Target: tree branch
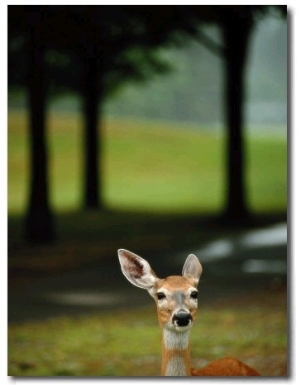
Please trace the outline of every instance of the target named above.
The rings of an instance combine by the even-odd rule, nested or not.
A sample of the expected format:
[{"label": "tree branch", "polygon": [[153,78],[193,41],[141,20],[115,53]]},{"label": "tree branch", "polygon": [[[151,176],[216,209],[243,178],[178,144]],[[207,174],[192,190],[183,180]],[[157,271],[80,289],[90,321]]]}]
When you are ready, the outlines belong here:
[{"label": "tree branch", "polygon": [[214,41],[202,31],[199,30],[195,36],[195,39],[200,43],[203,45],[210,51],[214,54],[222,58],[224,58],[226,49],[225,48],[225,47],[220,44],[219,44]]}]

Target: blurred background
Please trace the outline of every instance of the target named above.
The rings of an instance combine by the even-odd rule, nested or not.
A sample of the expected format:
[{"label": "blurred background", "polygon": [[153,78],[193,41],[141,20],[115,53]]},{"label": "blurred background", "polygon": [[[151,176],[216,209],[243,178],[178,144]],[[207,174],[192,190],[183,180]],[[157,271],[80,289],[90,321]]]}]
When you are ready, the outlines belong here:
[{"label": "blurred background", "polygon": [[284,376],[288,374],[287,347],[287,120],[288,22],[286,6],[35,6],[9,5],[8,10],[8,281],[9,352],[8,374],[14,376],[127,376],[158,375],[160,370],[160,334],[151,298],[144,292],[131,286],[123,277],[117,259],[117,249],[126,248],[147,259],[159,276],[179,274],[187,254],[193,252],[198,256],[204,268],[198,321],[192,334],[192,352],[195,366],[199,367],[216,358],[233,355],[256,367],[264,376]]}]

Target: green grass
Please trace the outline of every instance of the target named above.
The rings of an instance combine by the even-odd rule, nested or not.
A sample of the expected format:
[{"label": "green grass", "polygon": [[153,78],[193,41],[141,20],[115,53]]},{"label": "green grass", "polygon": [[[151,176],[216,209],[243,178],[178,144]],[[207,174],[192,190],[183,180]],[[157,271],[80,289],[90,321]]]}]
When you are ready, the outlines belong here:
[{"label": "green grass", "polygon": [[276,137],[260,138],[250,138],[248,148],[249,172],[248,178],[250,196],[253,207],[257,210],[271,210],[275,208],[280,208],[282,209],[286,207],[287,187],[287,147],[285,138]]},{"label": "green grass", "polygon": [[[129,311],[122,310],[82,317],[63,317],[42,321],[10,326],[8,332],[9,354],[8,375],[13,376],[149,376],[160,375],[161,338],[154,306]],[[201,367],[215,359],[227,356],[236,357],[253,366],[265,376],[287,376],[286,357],[287,347],[286,322],[286,291],[265,291],[261,293],[250,293],[245,296],[229,298],[201,305],[198,311],[198,318],[191,334],[192,363],[194,367]],[[251,319],[251,328],[248,327]]]},{"label": "green grass", "polygon": [[[174,129],[171,123],[150,123],[135,121],[109,119],[105,122],[103,132],[103,162],[101,166],[104,174],[104,199],[108,207],[161,212],[218,212],[222,209],[225,183],[224,178],[224,137],[208,130],[202,131],[191,129],[183,124],[181,128]],[[51,203],[56,210],[74,210],[81,206],[82,160],[82,122],[79,114],[52,113],[49,118],[48,133],[49,142]],[[255,211],[286,210],[286,141],[282,138],[266,136],[260,139],[253,137],[247,138],[247,158],[248,164],[247,181],[250,206]],[[29,176],[28,163],[28,136],[27,117],[25,111],[10,110],[8,116],[8,205],[9,213],[18,214],[23,213],[26,206]]]},{"label": "green grass", "polygon": [[[104,195],[107,206],[115,210],[103,212],[80,212],[81,201],[82,155],[81,118],[75,114],[51,114],[49,121],[49,151],[50,155],[51,199],[55,209],[62,212],[55,220],[60,240],[50,245],[39,245],[32,247],[23,242],[21,216],[26,206],[28,178],[28,141],[26,113],[22,111],[10,111],[8,117],[8,192],[9,226],[9,266],[15,274],[16,284],[22,285],[22,272],[32,272],[37,276],[73,269],[82,264],[115,255],[115,250],[121,246],[132,250],[148,252],[187,249],[220,237],[230,229],[200,225],[198,215],[180,215],[184,213],[217,212],[221,209],[224,184],[223,169],[224,137],[209,131],[202,132],[184,126],[173,128],[171,124],[108,119],[105,123],[103,135],[104,157],[102,166],[104,173]],[[116,310],[84,317],[63,317],[8,326],[8,374],[12,376],[126,376],[157,375],[160,371],[160,335],[154,307],[128,311]],[[287,374],[286,361],[287,340],[286,325],[286,291],[264,291],[218,300],[200,305],[198,320],[192,332],[191,344],[194,367],[200,367],[221,356],[235,356],[252,365],[264,375],[283,376]],[[249,137],[247,141],[248,191],[252,209],[257,211],[286,210],[286,143],[284,139],[273,137]],[[175,213],[164,217],[163,212]]]}]

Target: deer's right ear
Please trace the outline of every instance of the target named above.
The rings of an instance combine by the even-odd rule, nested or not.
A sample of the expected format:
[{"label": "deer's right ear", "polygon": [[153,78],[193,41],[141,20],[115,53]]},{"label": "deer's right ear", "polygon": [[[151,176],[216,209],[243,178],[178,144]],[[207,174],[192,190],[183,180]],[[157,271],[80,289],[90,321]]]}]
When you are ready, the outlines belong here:
[{"label": "deer's right ear", "polygon": [[122,271],[125,276],[132,284],[136,286],[147,290],[151,290],[155,284],[158,278],[152,270],[148,262],[142,258],[135,254],[131,252],[124,249],[118,249],[118,255]]}]

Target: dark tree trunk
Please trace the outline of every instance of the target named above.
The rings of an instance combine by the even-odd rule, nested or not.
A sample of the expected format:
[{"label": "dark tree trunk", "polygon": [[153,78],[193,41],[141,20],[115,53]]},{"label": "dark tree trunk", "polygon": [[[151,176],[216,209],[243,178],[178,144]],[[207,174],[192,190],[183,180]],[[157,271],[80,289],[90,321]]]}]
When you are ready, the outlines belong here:
[{"label": "dark tree trunk", "polygon": [[232,221],[247,219],[249,215],[247,204],[247,200],[245,174],[246,169],[244,135],[244,110],[245,88],[245,73],[249,43],[252,27],[252,22],[247,20],[241,20],[223,25],[223,34],[225,49],[225,116],[227,129],[226,160],[226,180],[227,186],[224,216]]},{"label": "dark tree trunk", "polygon": [[100,112],[98,107],[100,100],[98,69],[97,57],[92,44],[87,44],[87,50],[85,68],[85,81],[83,85],[84,121],[84,163],[84,206],[89,209],[102,208],[101,189],[100,183],[101,183],[100,173],[101,169],[99,168],[101,151],[100,147],[101,143],[99,136],[99,129],[98,125]]},{"label": "dark tree trunk", "polygon": [[53,240],[54,236],[53,224],[53,220],[49,204],[48,179],[48,161],[46,141],[46,129],[45,125],[46,117],[46,94],[44,56],[44,50],[42,38],[42,24],[41,17],[39,12],[32,11],[30,15],[31,21],[31,41],[29,46],[30,52],[30,67],[28,89],[30,136],[30,170],[31,174],[30,179],[29,202],[25,222],[25,236],[28,241],[35,242],[45,242]]}]

